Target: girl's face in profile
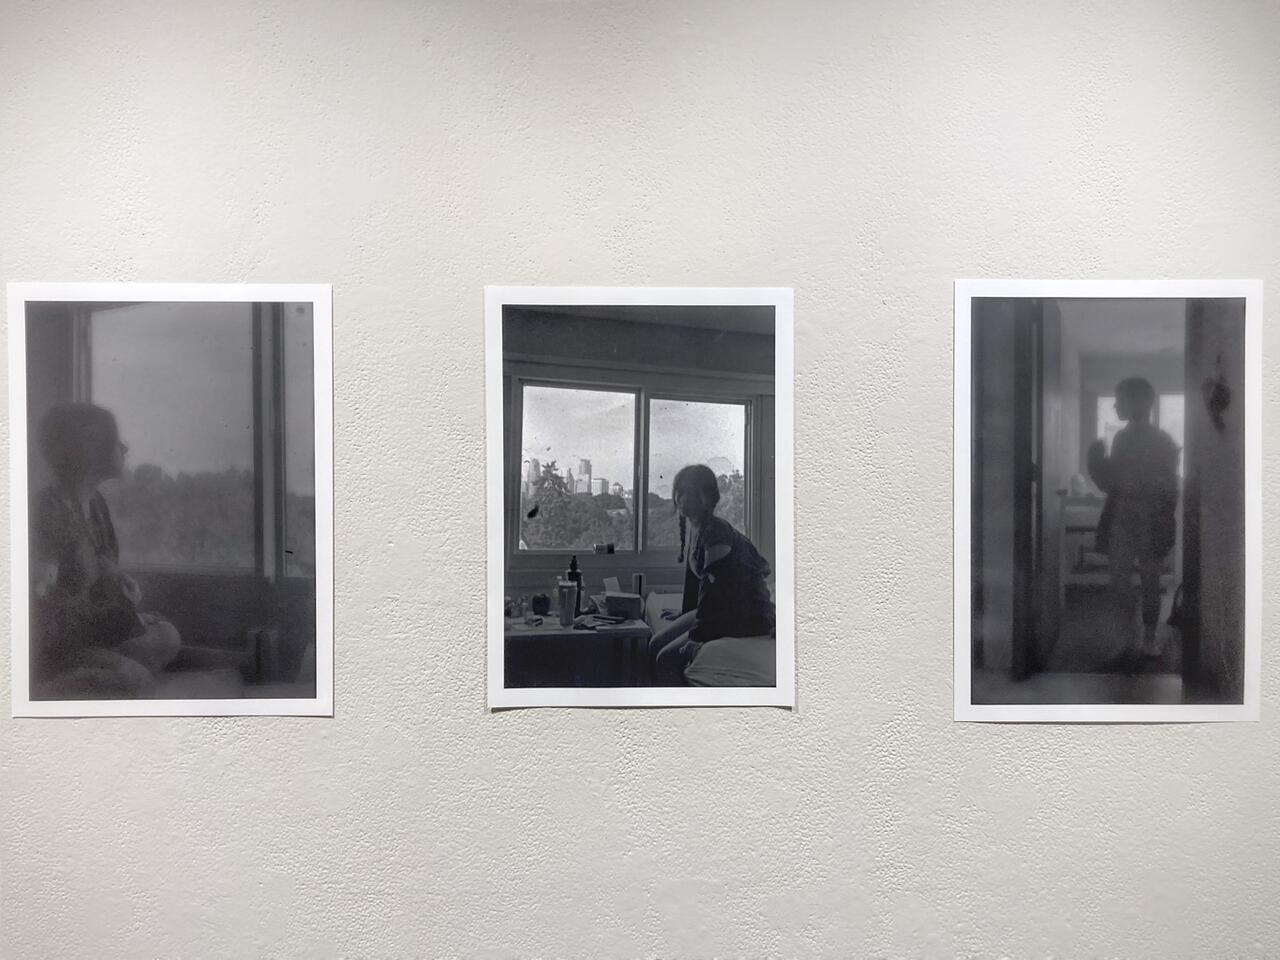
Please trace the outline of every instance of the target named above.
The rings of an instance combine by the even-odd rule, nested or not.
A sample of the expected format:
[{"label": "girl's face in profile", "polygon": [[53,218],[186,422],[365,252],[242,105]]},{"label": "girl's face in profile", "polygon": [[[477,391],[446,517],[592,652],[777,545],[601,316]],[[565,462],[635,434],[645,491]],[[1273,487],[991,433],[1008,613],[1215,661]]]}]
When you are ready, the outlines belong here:
[{"label": "girl's face in profile", "polygon": [[1132,417],[1131,406],[1128,397],[1121,395],[1116,398],[1114,407],[1117,417],[1122,421],[1128,422]]},{"label": "girl's face in profile", "polygon": [[700,523],[708,513],[705,500],[700,490],[690,485],[686,485],[674,491],[674,498],[676,510],[679,515],[694,523]]},{"label": "girl's face in profile", "polygon": [[128,446],[122,441],[117,438],[107,464],[108,470],[105,479],[119,479],[123,474]]}]

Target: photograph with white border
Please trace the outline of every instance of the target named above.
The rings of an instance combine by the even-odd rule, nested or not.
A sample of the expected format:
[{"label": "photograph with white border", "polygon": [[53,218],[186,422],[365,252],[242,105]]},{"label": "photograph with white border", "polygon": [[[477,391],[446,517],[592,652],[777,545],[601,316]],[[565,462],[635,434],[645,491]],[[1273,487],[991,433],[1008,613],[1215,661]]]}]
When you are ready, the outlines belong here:
[{"label": "photograph with white border", "polygon": [[21,717],[280,715],[333,715],[332,350],[331,287],[319,284],[12,283],[8,284],[12,611],[12,713]]},{"label": "photograph with white border", "polygon": [[492,286],[485,289],[488,555],[487,600],[488,703],[491,708],[542,706],[784,706],[795,704],[793,529],[793,295],[788,288],[621,288]]},{"label": "photograph with white border", "polygon": [[955,720],[1023,722],[1194,722],[1258,720],[1261,628],[1261,349],[1262,283],[1256,280],[1152,281],[962,280],[955,283],[954,520]]}]

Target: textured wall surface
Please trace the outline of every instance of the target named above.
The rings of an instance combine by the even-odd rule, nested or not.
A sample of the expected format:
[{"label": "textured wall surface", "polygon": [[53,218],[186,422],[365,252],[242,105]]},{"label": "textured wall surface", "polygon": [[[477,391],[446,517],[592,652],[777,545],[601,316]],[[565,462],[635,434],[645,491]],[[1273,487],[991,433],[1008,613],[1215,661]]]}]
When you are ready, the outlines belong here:
[{"label": "textured wall surface", "polygon": [[[336,291],[337,718],[21,721],[0,719],[0,957],[46,958],[433,957],[1274,957],[1280,955],[1279,646],[1264,647],[1262,723],[1212,726],[988,726],[951,723],[950,548],[951,279],[958,276],[1262,277],[1280,303],[1280,7],[1270,2],[654,2],[262,0],[0,3],[0,280],[325,281]],[[784,284],[796,287],[798,710],[484,710],[483,284]],[[1266,475],[1278,468],[1280,380],[1266,384]],[[1276,576],[1278,485],[1266,481],[1266,580]],[[1264,636],[1280,611],[1266,602]]]}]

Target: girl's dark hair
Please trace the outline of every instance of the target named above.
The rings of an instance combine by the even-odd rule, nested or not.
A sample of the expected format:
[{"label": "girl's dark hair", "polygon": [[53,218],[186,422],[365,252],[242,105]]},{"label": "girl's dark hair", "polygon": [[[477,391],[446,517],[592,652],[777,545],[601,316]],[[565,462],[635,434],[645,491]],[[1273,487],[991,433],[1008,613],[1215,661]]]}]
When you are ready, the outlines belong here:
[{"label": "girl's dark hair", "polygon": [[[699,491],[705,504],[713,510],[720,500],[720,492],[717,478],[711,468],[703,464],[692,464],[681,468],[675,475],[672,486],[673,508],[677,491],[684,489],[693,489]],[[680,549],[677,562],[681,563],[685,562],[686,533],[686,519],[682,513],[678,519],[680,542]]]},{"label": "girl's dark hair", "polygon": [[109,472],[119,437],[116,419],[110,411],[89,403],[62,403],[51,408],[41,421],[38,432],[38,443],[42,454],[58,478],[65,481],[78,482],[95,475],[105,475]]},{"label": "girl's dark hair", "polygon": [[1132,377],[1121,381],[1116,388],[1116,397],[1124,397],[1140,411],[1145,417],[1149,417],[1154,407],[1156,399],[1156,394],[1153,386],[1147,379],[1140,377]]}]

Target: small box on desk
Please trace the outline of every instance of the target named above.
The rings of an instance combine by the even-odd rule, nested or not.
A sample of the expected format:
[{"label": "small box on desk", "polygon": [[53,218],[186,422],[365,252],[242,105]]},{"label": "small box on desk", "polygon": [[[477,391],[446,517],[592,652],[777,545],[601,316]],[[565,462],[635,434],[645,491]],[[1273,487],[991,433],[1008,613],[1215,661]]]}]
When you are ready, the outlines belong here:
[{"label": "small box on desk", "polygon": [[644,611],[644,605],[642,597],[637,594],[610,591],[606,591],[604,595],[605,601],[605,611],[608,616],[615,617],[624,617],[628,619],[641,619]]}]

